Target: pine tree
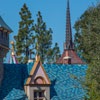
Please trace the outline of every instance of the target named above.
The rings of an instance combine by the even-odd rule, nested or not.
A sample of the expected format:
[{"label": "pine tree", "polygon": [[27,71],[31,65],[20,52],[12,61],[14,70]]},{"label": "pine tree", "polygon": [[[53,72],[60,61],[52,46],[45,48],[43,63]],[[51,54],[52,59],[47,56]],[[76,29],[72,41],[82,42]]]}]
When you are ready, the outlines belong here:
[{"label": "pine tree", "polygon": [[56,62],[61,56],[59,47],[57,43],[56,42],[54,47],[49,49],[48,52],[47,56],[48,54],[47,58],[48,62],[46,63],[51,64],[56,64]]},{"label": "pine tree", "polygon": [[[32,20],[31,16],[31,12],[29,11],[27,6],[26,5],[25,3],[23,6],[23,8],[21,8],[21,10],[19,14],[20,14],[21,20],[19,23],[19,30],[18,35],[14,37],[16,41],[16,47],[15,45],[16,49],[17,58],[20,64],[21,63],[27,63],[28,59],[32,57],[34,58],[35,57],[31,54],[34,54],[35,55],[37,51],[36,46],[38,41],[39,46],[38,49],[38,54],[40,55],[42,63],[49,63],[47,62],[51,63],[49,62],[50,60],[52,64],[53,63],[56,61],[56,57],[57,59],[59,54],[60,56],[60,51],[58,46],[56,42],[56,44],[54,48],[51,48],[52,44],[52,30],[51,28],[47,29],[46,23],[44,22],[41,14],[40,11],[38,12],[37,17],[37,21],[35,25],[33,25],[34,20]],[[35,32],[35,34],[32,33]]]},{"label": "pine tree", "polygon": [[39,45],[38,52],[41,58],[42,63],[46,63],[47,61],[47,57],[48,51],[51,47],[52,43],[52,32],[51,28],[47,29],[46,23],[43,21],[42,16],[40,12],[40,10],[37,15],[37,22],[33,28],[35,31],[36,36],[35,34],[35,36],[37,40]]},{"label": "pine tree", "polygon": [[26,5],[25,3],[23,6],[24,7],[22,7],[20,12],[19,13],[21,20],[19,23],[19,26],[18,35],[14,37],[16,42],[16,50],[17,58],[19,63],[27,63],[27,62],[29,58],[29,51],[31,51],[32,55],[34,53],[31,47],[32,47],[33,40],[32,35],[33,37],[33,28],[32,30],[34,20],[32,20],[31,16],[31,12],[29,11],[27,6]]},{"label": "pine tree", "polygon": [[50,47],[52,46],[52,30],[50,27],[48,30],[45,21],[44,23],[40,10],[37,15],[37,22],[33,28],[34,29],[36,34],[35,35],[35,39],[37,39],[39,45],[38,52],[41,58],[42,63],[50,63],[48,64],[52,63],[55,63],[58,58],[60,57],[60,50],[57,43],[56,43],[54,48]]}]

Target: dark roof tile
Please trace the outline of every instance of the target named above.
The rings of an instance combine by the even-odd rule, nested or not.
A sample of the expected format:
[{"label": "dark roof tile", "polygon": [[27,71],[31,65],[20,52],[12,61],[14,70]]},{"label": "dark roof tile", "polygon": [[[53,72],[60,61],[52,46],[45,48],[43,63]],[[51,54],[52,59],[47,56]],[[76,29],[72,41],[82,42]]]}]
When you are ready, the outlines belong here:
[{"label": "dark roof tile", "polygon": [[[43,65],[46,71],[51,82],[50,91],[50,96],[51,100],[79,100],[85,95],[85,91],[83,90],[81,85],[79,81],[75,80],[71,75],[73,75],[77,77],[78,79],[85,78],[86,73],[87,65],[51,65],[45,64]],[[33,66],[33,64],[23,65],[5,64],[4,67],[4,79],[2,83],[2,87],[0,89],[0,100],[27,100],[27,98],[24,92],[24,88],[23,90],[24,84]]]},{"label": "dark roof tile", "polygon": [[1,16],[0,17],[0,27],[4,27],[2,28],[9,30],[7,31],[13,32],[11,28],[5,23]]}]

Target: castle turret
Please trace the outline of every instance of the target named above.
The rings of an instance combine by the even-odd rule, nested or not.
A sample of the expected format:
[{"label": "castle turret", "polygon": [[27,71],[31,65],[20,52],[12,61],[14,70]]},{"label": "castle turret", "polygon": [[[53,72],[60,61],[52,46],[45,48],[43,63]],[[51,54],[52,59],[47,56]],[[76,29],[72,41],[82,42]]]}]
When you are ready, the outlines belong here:
[{"label": "castle turret", "polygon": [[9,33],[13,32],[12,31],[9,26],[5,23],[1,16],[0,17],[0,85],[3,77],[3,59],[6,55],[9,50]]}]

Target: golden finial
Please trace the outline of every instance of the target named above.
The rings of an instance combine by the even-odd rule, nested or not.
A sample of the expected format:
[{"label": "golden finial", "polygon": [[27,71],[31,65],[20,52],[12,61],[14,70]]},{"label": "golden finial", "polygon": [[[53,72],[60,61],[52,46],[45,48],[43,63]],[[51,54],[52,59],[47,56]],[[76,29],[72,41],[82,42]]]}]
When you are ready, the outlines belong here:
[{"label": "golden finial", "polygon": [[11,41],[11,44],[14,45],[14,41]]},{"label": "golden finial", "polygon": [[15,51],[14,45],[14,41],[11,41],[11,46],[12,44],[11,51],[11,55],[14,56],[15,55],[14,51]]}]

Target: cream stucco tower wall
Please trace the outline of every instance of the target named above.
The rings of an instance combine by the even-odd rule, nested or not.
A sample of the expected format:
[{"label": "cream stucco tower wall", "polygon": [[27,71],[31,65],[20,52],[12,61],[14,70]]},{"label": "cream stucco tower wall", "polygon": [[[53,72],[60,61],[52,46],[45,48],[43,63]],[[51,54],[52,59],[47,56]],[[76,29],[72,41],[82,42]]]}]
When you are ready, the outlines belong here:
[{"label": "cream stucco tower wall", "polygon": [[5,23],[1,16],[0,17],[0,87],[2,82],[4,71],[3,64],[3,60],[5,56],[6,58],[6,55],[9,50],[9,33],[13,32],[12,31],[9,26]]}]

